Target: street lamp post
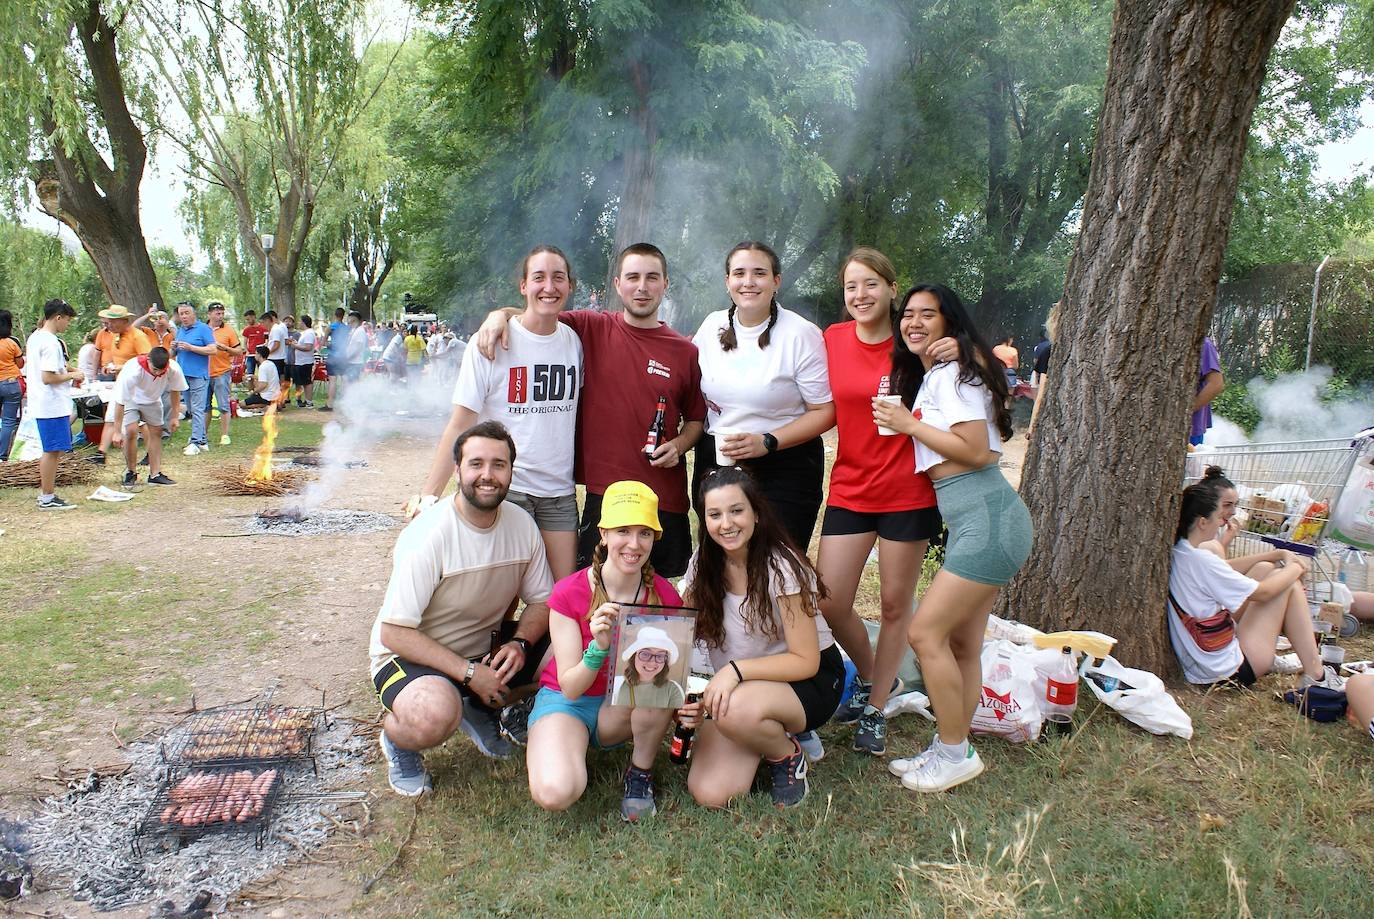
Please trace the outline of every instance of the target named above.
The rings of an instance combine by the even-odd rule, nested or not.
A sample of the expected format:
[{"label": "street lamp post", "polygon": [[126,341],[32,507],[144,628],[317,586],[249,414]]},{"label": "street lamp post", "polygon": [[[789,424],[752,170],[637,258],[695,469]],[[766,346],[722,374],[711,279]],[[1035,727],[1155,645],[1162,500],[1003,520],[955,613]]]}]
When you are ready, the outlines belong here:
[{"label": "street lamp post", "polygon": [[270,251],[275,241],[274,235],[270,234],[262,234],[261,239],[264,251],[264,314],[270,310]]}]

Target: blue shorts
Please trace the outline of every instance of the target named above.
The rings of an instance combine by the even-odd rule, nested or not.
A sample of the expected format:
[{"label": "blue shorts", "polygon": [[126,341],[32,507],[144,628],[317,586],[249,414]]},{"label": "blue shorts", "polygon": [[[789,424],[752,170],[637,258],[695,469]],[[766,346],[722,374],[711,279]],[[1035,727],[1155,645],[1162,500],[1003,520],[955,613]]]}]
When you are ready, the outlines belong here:
[{"label": "blue shorts", "polygon": [[54,418],[40,418],[35,420],[43,452],[67,452],[73,447],[70,416],[62,416]]},{"label": "blue shorts", "polygon": [[229,412],[230,407],[232,379],[229,372],[210,377],[211,387],[211,395],[218,405],[219,410],[223,413]]},{"label": "blue shorts", "polygon": [[605,697],[584,695],[575,700],[568,699],[560,692],[547,687],[541,687],[536,695],[534,706],[529,716],[527,724],[532,727],[539,718],[555,713],[568,714],[580,720],[588,730],[590,743],[601,749],[612,749],[624,744],[603,745],[598,738],[597,725],[599,711]]}]

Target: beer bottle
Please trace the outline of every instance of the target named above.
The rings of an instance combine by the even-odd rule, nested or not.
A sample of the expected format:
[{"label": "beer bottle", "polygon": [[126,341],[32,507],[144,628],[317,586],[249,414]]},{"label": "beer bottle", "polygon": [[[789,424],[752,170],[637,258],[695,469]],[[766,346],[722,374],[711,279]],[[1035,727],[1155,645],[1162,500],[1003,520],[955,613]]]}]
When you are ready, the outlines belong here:
[{"label": "beer bottle", "polygon": [[659,395],[654,418],[649,428],[643,450],[647,460],[652,460],[655,452],[664,440],[666,407],[666,396]]},{"label": "beer bottle", "polygon": [[[685,764],[690,760],[695,728],[687,728],[679,722],[675,727],[670,742],[670,760],[676,763]],[[692,703],[700,701],[701,693],[689,693],[686,697],[686,703]]]}]

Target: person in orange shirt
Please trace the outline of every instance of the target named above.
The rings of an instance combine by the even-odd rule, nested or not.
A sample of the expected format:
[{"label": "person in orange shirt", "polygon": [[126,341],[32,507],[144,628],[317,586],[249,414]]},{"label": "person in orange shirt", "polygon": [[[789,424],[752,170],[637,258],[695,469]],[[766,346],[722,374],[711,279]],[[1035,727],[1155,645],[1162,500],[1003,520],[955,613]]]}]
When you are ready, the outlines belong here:
[{"label": "person in orange shirt", "polygon": [[233,358],[244,353],[245,348],[238,333],[224,321],[225,305],[215,300],[207,306],[207,319],[215,337],[216,353],[210,355],[209,368],[211,393],[213,401],[220,413],[221,427],[220,445],[229,445],[231,441],[229,430],[231,415],[230,405],[231,387],[231,371]]},{"label": "person in orange shirt", "polygon": [[1019,365],[1019,353],[1014,344],[1014,339],[1012,335],[1007,335],[992,347],[993,355],[1005,365],[1009,392],[1014,389],[1018,382],[1017,372]]},{"label": "person in orange shirt", "polygon": [[9,310],[0,310],[0,462],[7,461],[18,426],[22,399],[22,391],[20,383],[20,372],[24,365],[24,349],[13,335],[13,319]]},{"label": "person in orange shirt", "polygon": [[152,347],[162,347],[170,351],[170,343],[175,340],[175,330],[171,325],[168,313],[160,309],[155,305],[144,315],[133,320],[132,326],[141,329],[148,338]]},{"label": "person in orange shirt", "polygon": [[[97,335],[96,344],[100,351],[98,380],[112,381],[127,361],[150,352],[153,344],[143,330],[132,327],[134,317],[125,306],[113,304],[98,313],[100,319],[105,320],[107,327]],[[107,406],[105,421],[98,451],[87,458],[89,462],[104,466],[106,454],[113,436],[114,404],[112,400]]]}]

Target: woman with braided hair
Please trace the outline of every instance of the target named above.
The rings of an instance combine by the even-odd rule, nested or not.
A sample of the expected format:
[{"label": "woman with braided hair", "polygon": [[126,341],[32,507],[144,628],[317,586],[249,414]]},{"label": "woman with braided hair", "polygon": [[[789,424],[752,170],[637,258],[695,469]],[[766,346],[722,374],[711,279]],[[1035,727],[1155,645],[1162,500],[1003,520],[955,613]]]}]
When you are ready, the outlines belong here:
[{"label": "woman with braided hair", "polygon": [[692,341],[698,347],[702,391],[707,403],[707,433],[697,445],[693,489],[696,493],[704,476],[717,467],[717,438],[721,439],[720,454],[730,465],[740,464],[752,474],[800,552],[808,550],[822,498],[824,455],[821,435],[835,425],[835,415],[822,333],[814,323],[778,304],[776,295],[782,279],[778,255],[762,242],[748,241],[735,246],[727,256],[725,281],[732,305],[707,316]]},{"label": "woman with braided hair", "polygon": [[641,482],[623,481],[610,484],[604,495],[599,523],[601,539],[593,554],[592,564],[558,581],[548,601],[551,614],[549,628],[553,657],[545,670],[528,722],[527,767],[531,798],[549,812],[566,810],[580,798],[587,786],[586,755],[591,742],[604,749],[633,740],[630,763],[625,774],[622,819],[633,822],[656,813],[651,769],[674,714],[674,709],[603,705],[608,691],[608,676],[616,662],[607,660],[613,631],[622,604],[681,605],[681,598],[668,581],[653,572],[649,557],[655,541],[662,535],[656,494]]}]

